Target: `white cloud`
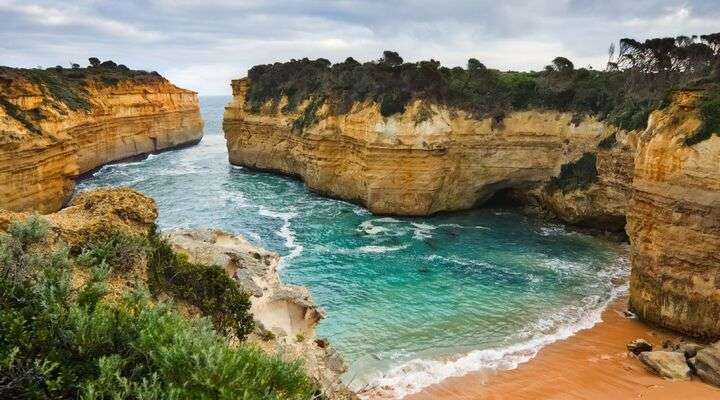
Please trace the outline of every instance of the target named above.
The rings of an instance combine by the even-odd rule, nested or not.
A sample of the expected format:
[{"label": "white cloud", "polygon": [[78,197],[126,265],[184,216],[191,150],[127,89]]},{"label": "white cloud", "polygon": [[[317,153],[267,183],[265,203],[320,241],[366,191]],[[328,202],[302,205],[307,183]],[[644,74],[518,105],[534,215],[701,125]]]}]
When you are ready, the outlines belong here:
[{"label": "white cloud", "polygon": [[32,4],[21,4],[11,1],[0,1],[0,10],[14,12],[27,18],[40,25],[56,27],[67,27],[78,26],[85,27],[118,37],[124,37],[137,40],[148,41],[161,39],[163,36],[160,32],[144,30],[132,25],[111,19],[84,14],[78,10],[64,10],[56,8]]},{"label": "white cloud", "polygon": [[578,66],[604,67],[607,57],[607,45],[623,37],[645,38],[683,34],[701,34],[720,30],[720,8],[715,0],[606,0],[602,1],[558,0],[445,0],[441,3],[432,0],[360,1],[259,0],[242,2],[226,0],[129,0],[119,1],[97,0],[32,0],[22,1],[0,0],[0,40],[4,63],[21,66],[50,66],[95,57],[114,60],[134,68],[156,70],[177,84],[205,94],[230,94],[229,79],[240,77],[253,65],[306,57],[340,61],[349,56],[362,60],[378,59],[384,49],[396,50],[408,61],[433,58],[448,66],[464,65],[469,57],[476,57],[491,68],[522,70],[540,70],[556,56],[566,56]]},{"label": "white cloud", "polygon": [[636,17],[624,21],[623,25],[637,32],[642,32],[650,36],[671,35],[671,36],[698,32],[703,33],[708,33],[720,30],[720,25],[716,16],[712,16],[704,17],[696,15],[691,7],[687,5],[666,8],[663,14],[650,18]]}]

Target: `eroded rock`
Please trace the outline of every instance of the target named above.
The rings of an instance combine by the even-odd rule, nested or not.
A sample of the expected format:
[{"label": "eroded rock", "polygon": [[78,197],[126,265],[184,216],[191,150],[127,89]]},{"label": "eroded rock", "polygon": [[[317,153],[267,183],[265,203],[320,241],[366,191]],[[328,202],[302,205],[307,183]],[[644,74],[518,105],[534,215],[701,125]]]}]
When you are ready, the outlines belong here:
[{"label": "eroded rock", "polygon": [[[77,177],[107,163],[198,141],[202,135],[202,124],[197,93],[176,87],[161,77],[141,81],[125,81],[108,85],[99,80],[91,82],[84,86],[87,108],[72,109],[49,93],[42,85],[7,68],[0,79],[0,101],[7,105],[0,107],[0,208],[17,211],[34,210],[45,213],[58,211],[73,192]],[[20,114],[24,123],[13,117],[4,109],[9,105]]]}]

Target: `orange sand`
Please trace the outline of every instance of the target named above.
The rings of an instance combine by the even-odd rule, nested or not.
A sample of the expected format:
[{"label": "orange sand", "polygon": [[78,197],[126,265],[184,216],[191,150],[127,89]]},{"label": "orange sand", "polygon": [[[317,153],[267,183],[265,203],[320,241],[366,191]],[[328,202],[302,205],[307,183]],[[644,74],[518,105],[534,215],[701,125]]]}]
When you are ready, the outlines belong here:
[{"label": "orange sand", "polygon": [[446,380],[414,395],[407,396],[404,400],[460,400],[473,399],[494,400],[505,399],[520,400],[559,399],[619,399],[686,400],[720,399],[720,389],[703,383],[696,378],[691,381],[671,381],[662,379],[648,371],[638,359],[628,354],[625,348],[626,344],[636,338],[641,337],[651,342],[656,350],[661,348],[662,342],[673,335],[650,327],[637,321],[624,318],[620,312],[626,305],[626,300],[616,303],[603,313],[603,321],[590,329],[578,332],[575,336],[543,348],[534,359],[513,370],[486,374],[476,373]]}]

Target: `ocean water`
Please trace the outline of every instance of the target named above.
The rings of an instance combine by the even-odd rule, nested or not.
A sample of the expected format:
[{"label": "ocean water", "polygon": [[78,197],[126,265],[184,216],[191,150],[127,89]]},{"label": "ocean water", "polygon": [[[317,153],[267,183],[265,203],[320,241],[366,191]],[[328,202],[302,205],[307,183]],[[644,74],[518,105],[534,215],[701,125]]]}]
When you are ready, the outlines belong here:
[{"label": "ocean water", "polygon": [[481,209],[422,218],[378,217],[353,204],[321,197],[309,191],[297,179],[231,166],[228,162],[221,124],[223,108],[230,97],[202,97],[201,104],[206,125],[203,141],[194,147],[149,156],[146,160],[105,166],[77,186],[79,190],[102,186],[132,186],[152,196],[158,202],[161,228],[216,227],[241,234],[257,244],[282,254],[281,275],[288,282],[307,286],[329,316],[318,327],[318,335],[326,337],[344,356],[351,368],[343,379],[356,389],[389,385],[397,398],[450,376],[483,369],[508,369],[532,358],[541,347],[596,323],[608,302],[625,291],[628,269],[627,248],[512,211]]}]

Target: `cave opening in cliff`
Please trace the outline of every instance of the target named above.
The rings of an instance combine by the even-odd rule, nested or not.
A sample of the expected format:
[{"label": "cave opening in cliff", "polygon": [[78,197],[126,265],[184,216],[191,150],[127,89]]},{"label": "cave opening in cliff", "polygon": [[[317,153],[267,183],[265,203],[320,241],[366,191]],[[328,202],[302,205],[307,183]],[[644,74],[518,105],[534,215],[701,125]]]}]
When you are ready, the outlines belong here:
[{"label": "cave opening in cliff", "polygon": [[524,192],[517,188],[509,187],[495,191],[486,201],[480,201],[476,206],[483,208],[518,208],[526,205]]}]

